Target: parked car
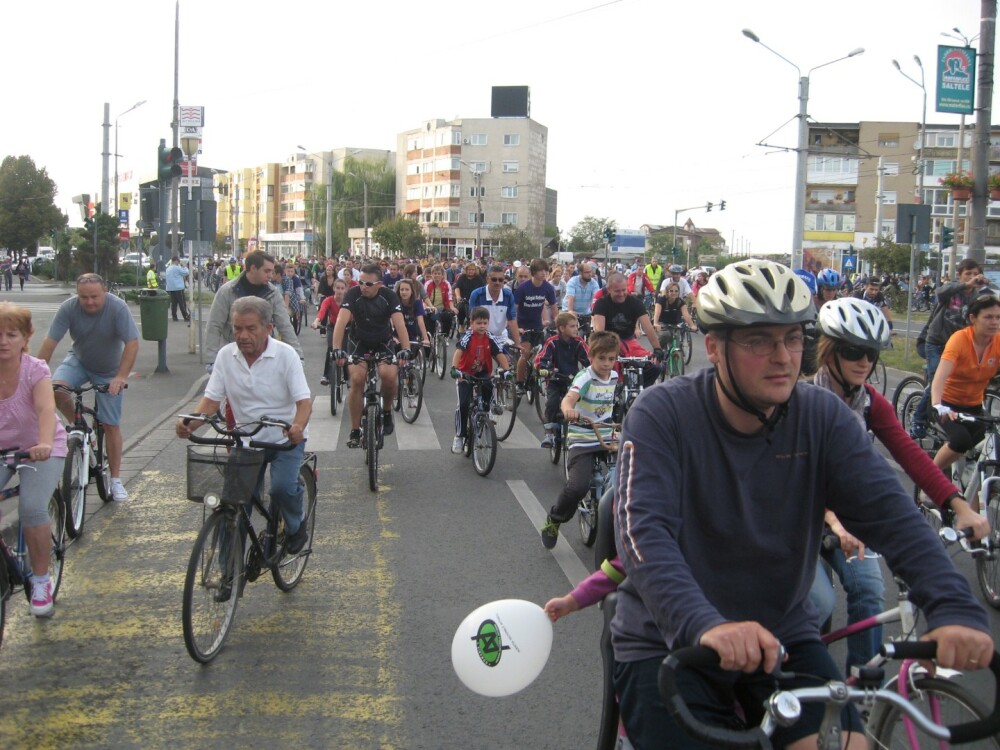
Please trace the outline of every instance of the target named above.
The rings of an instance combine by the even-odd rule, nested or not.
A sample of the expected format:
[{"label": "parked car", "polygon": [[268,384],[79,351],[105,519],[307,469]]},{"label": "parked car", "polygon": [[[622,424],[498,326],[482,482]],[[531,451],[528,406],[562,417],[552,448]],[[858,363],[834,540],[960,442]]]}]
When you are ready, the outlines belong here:
[{"label": "parked car", "polygon": [[134,252],[133,253],[129,253],[124,256],[121,261],[122,264],[129,264],[133,265],[138,264],[144,266],[148,264],[148,257],[145,253]]}]

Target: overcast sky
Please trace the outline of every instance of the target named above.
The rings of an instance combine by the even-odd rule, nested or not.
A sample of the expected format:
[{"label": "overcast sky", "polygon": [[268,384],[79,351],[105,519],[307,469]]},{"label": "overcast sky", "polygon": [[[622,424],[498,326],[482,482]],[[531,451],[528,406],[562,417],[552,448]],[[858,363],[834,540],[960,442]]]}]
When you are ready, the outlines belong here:
[{"label": "overcast sky", "polygon": [[[612,218],[622,228],[674,223],[674,210],[726,199],[726,212],[685,212],[680,219],[717,228],[728,242],[753,252],[790,250],[795,156],[754,145],[767,136],[770,143],[795,146],[798,76],[794,68],[740,33],[744,27],[805,72],[863,46],[867,52],[812,73],[809,112],[815,121],[921,120],[921,91],[890,66],[893,57],[919,81],[914,53],[924,61],[928,95],[928,123],[958,123],[958,116],[934,113],[934,63],[943,32],[958,26],[969,38],[979,33],[980,0],[842,0],[824,5],[793,0],[719,0],[693,3],[658,0],[522,0],[416,3],[399,0],[323,3],[307,0],[180,0],[180,104],[206,107],[202,165],[228,170],[286,159],[300,143],[315,151],[345,146],[396,150],[396,134],[432,118],[489,117],[492,85],[530,85],[532,117],[549,129],[547,183],[559,193],[558,225],[565,232],[586,215]],[[147,103],[119,119],[119,172],[153,173],[158,139],[170,140],[175,0],[52,0],[0,3],[5,104],[0,123],[0,155],[29,155],[58,185],[57,203],[79,225],[71,195],[100,192],[103,102],[110,102],[111,121],[141,99]]]}]

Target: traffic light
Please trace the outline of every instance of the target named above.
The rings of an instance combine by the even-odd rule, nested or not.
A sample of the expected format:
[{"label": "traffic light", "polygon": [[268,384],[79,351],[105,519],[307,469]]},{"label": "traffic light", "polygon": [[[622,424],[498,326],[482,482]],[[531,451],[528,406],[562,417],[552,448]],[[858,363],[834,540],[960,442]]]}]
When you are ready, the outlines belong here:
[{"label": "traffic light", "polygon": [[181,163],[184,159],[182,150],[178,147],[167,149],[164,143],[158,147],[158,177],[160,181],[169,181],[181,175],[182,171]]},{"label": "traffic light", "polygon": [[726,201],[721,199],[720,204],[720,210],[723,211],[726,209]]},{"label": "traffic light", "polygon": [[714,204],[712,202],[708,202],[706,205],[706,211],[710,213],[712,209]]},{"label": "traffic light", "polygon": [[940,249],[942,250],[954,246],[954,228],[943,225],[941,227],[941,232]]},{"label": "traffic light", "polygon": [[94,230],[95,220],[93,216],[88,215],[84,220],[84,228],[89,232]]},{"label": "traffic light", "polygon": [[616,238],[616,230],[611,226],[606,226],[604,230],[603,234],[605,241],[609,244],[613,244]]}]

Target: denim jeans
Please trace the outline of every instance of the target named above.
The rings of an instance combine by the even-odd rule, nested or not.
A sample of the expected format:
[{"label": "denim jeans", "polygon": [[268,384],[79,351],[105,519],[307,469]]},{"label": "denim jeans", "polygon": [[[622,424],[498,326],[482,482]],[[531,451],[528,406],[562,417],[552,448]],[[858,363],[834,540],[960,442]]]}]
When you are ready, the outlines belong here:
[{"label": "denim jeans", "polygon": [[[830,552],[824,552],[824,557],[841,581],[847,597],[848,624],[853,624],[867,618],[878,614],[884,609],[884,584],[879,559],[867,550],[864,560],[853,557],[848,561],[842,550],[838,548]],[[846,670],[848,674],[852,666],[864,664],[876,654],[882,642],[882,626],[877,626],[847,637],[847,653]]]},{"label": "denim jeans", "polygon": [[270,465],[270,476],[271,482],[270,495],[280,510],[285,523],[286,533],[295,534],[303,518],[304,498],[304,487],[299,481],[299,470],[304,457],[305,441],[291,449],[286,451],[270,450],[266,451],[266,460]]},{"label": "denim jeans", "polygon": [[939,364],[944,347],[926,341],[925,348],[927,367],[927,387],[922,398],[919,403],[916,412],[912,417],[912,424],[918,427],[925,428],[927,423],[928,413],[930,406],[930,387]]}]

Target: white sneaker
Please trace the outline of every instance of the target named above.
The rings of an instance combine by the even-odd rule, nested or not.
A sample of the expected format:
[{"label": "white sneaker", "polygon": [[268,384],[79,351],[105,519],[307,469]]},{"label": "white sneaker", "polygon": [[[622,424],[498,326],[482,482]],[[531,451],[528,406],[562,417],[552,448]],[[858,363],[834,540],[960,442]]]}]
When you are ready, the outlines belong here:
[{"label": "white sneaker", "polygon": [[53,598],[51,590],[51,579],[43,583],[32,582],[32,592],[30,606],[30,614],[37,617],[50,617],[53,609]]},{"label": "white sneaker", "polygon": [[120,479],[111,479],[111,492],[114,502],[125,502],[129,500],[129,495]]},{"label": "white sneaker", "polygon": [[462,437],[456,436],[453,441],[452,448],[452,454],[461,454],[464,449],[464,438]]}]

